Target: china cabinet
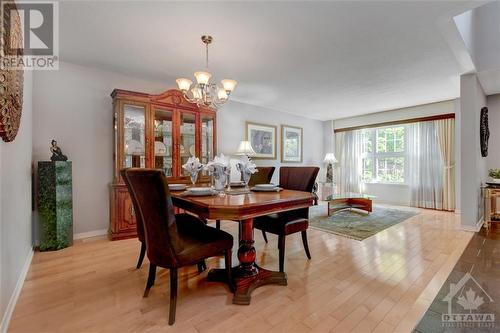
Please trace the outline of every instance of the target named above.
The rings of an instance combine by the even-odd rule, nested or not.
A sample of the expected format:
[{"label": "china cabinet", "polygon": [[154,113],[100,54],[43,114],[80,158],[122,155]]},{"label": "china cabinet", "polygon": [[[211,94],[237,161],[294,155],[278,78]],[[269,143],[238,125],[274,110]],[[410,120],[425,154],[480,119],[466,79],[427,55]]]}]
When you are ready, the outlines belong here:
[{"label": "china cabinet", "polygon": [[[190,156],[199,157],[202,163],[206,163],[213,158],[216,153],[216,113],[213,109],[200,107],[195,104],[187,102],[180,91],[173,89],[157,95],[115,89],[112,93],[114,116],[114,174],[113,181],[110,187],[110,222],[109,235],[112,240],[132,237],[136,237],[135,213],[126,187],[121,178],[119,171],[123,168],[133,167],[162,169],[171,182],[182,183],[189,183],[189,176],[182,170],[182,166]],[[200,182],[208,182],[208,177],[200,177]]]}]

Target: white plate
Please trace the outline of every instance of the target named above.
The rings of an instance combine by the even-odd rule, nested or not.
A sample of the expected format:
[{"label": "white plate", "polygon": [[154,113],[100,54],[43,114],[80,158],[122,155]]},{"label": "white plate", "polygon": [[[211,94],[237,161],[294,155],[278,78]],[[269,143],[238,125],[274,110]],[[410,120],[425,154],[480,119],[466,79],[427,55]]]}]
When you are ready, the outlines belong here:
[{"label": "white plate", "polygon": [[198,190],[192,191],[193,188],[189,188],[191,189],[187,189],[186,194],[192,196],[208,196],[217,194],[217,191],[214,190],[210,188],[204,188],[204,191]]},{"label": "white plate", "polygon": [[255,187],[251,188],[252,191],[263,192],[278,192],[282,190],[280,187],[274,186],[276,187],[270,188]]},{"label": "white plate", "polygon": [[168,185],[170,190],[174,190],[175,191],[180,190],[184,190],[186,189],[186,185],[184,184],[170,184]]},{"label": "white plate", "polygon": [[271,183],[269,184],[257,184],[253,187],[260,189],[273,189],[277,188],[277,185]]},{"label": "white plate", "polygon": [[211,192],[212,189],[209,187],[191,187],[187,190],[193,193],[210,192]]}]

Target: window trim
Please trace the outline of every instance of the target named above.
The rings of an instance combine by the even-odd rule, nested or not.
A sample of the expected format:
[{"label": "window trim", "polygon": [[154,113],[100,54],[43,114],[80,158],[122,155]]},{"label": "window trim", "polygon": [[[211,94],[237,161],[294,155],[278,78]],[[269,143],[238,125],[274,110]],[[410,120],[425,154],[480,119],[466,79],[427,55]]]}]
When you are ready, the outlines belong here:
[{"label": "window trim", "polygon": [[[408,181],[409,175],[407,164],[408,160],[408,132],[409,124],[394,124],[385,126],[366,128],[362,131],[371,131],[372,144],[373,144],[371,153],[362,153],[361,169],[363,174],[364,167],[363,163],[363,159],[368,158],[372,158],[372,175],[374,175],[371,181],[364,181],[362,178],[361,182],[365,184],[397,185],[408,185]],[[404,129],[404,152],[383,152],[381,153],[377,152],[377,131],[382,129],[393,128],[397,128],[402,126]],[[404,182],[395,182],[379,180],[378,178],[377,161],[378,158],[390,158],[403,157],[405,162],[404,165]],[[363,147],[363,151],[365,142],[362,142]]]}]

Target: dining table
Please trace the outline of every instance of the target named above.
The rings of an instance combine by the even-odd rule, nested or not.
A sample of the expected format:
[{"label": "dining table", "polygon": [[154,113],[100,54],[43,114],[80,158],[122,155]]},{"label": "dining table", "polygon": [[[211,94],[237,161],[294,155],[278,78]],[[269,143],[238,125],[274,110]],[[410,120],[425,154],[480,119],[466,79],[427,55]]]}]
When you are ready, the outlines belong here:
[{"label": "dining table", "polygon": [[[256,256],[256,250],[254,246],[254,237],[253,222],[256,217],[313,206],[313,193],[284,189],[280,191],[266,192],[243,191],[236,194],[222,192],[213,196],[188,196],[185,192],[171,191],[171,195],[174,206],[188,212],[196,215],[203,220],[229,220],[239,224],[239,246],[237,254],[239,264],[232,269],[232,281],[229,281],[234,289],[233,304],[249,305],[252,291],[263,285],[274,284],[287,286],[287,276],[285,272],[275,271],[261,267],[255,262]],[[211,269],[207,276],[207,281],[222,281],[227,282],[227,276],[224,269]]]}]

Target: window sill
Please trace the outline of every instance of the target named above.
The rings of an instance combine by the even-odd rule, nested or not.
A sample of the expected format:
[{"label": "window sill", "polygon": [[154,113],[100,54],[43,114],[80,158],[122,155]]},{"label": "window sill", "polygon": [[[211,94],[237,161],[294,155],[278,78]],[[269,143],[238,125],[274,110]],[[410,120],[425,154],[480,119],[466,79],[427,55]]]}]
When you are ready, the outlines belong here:
[{"label": "window sill", "polygon": [[399,183],[381,182],[363,182],[363,184],[370,185],[380,185],[397,186],[409,186],[409,184],[407,183]]}]

